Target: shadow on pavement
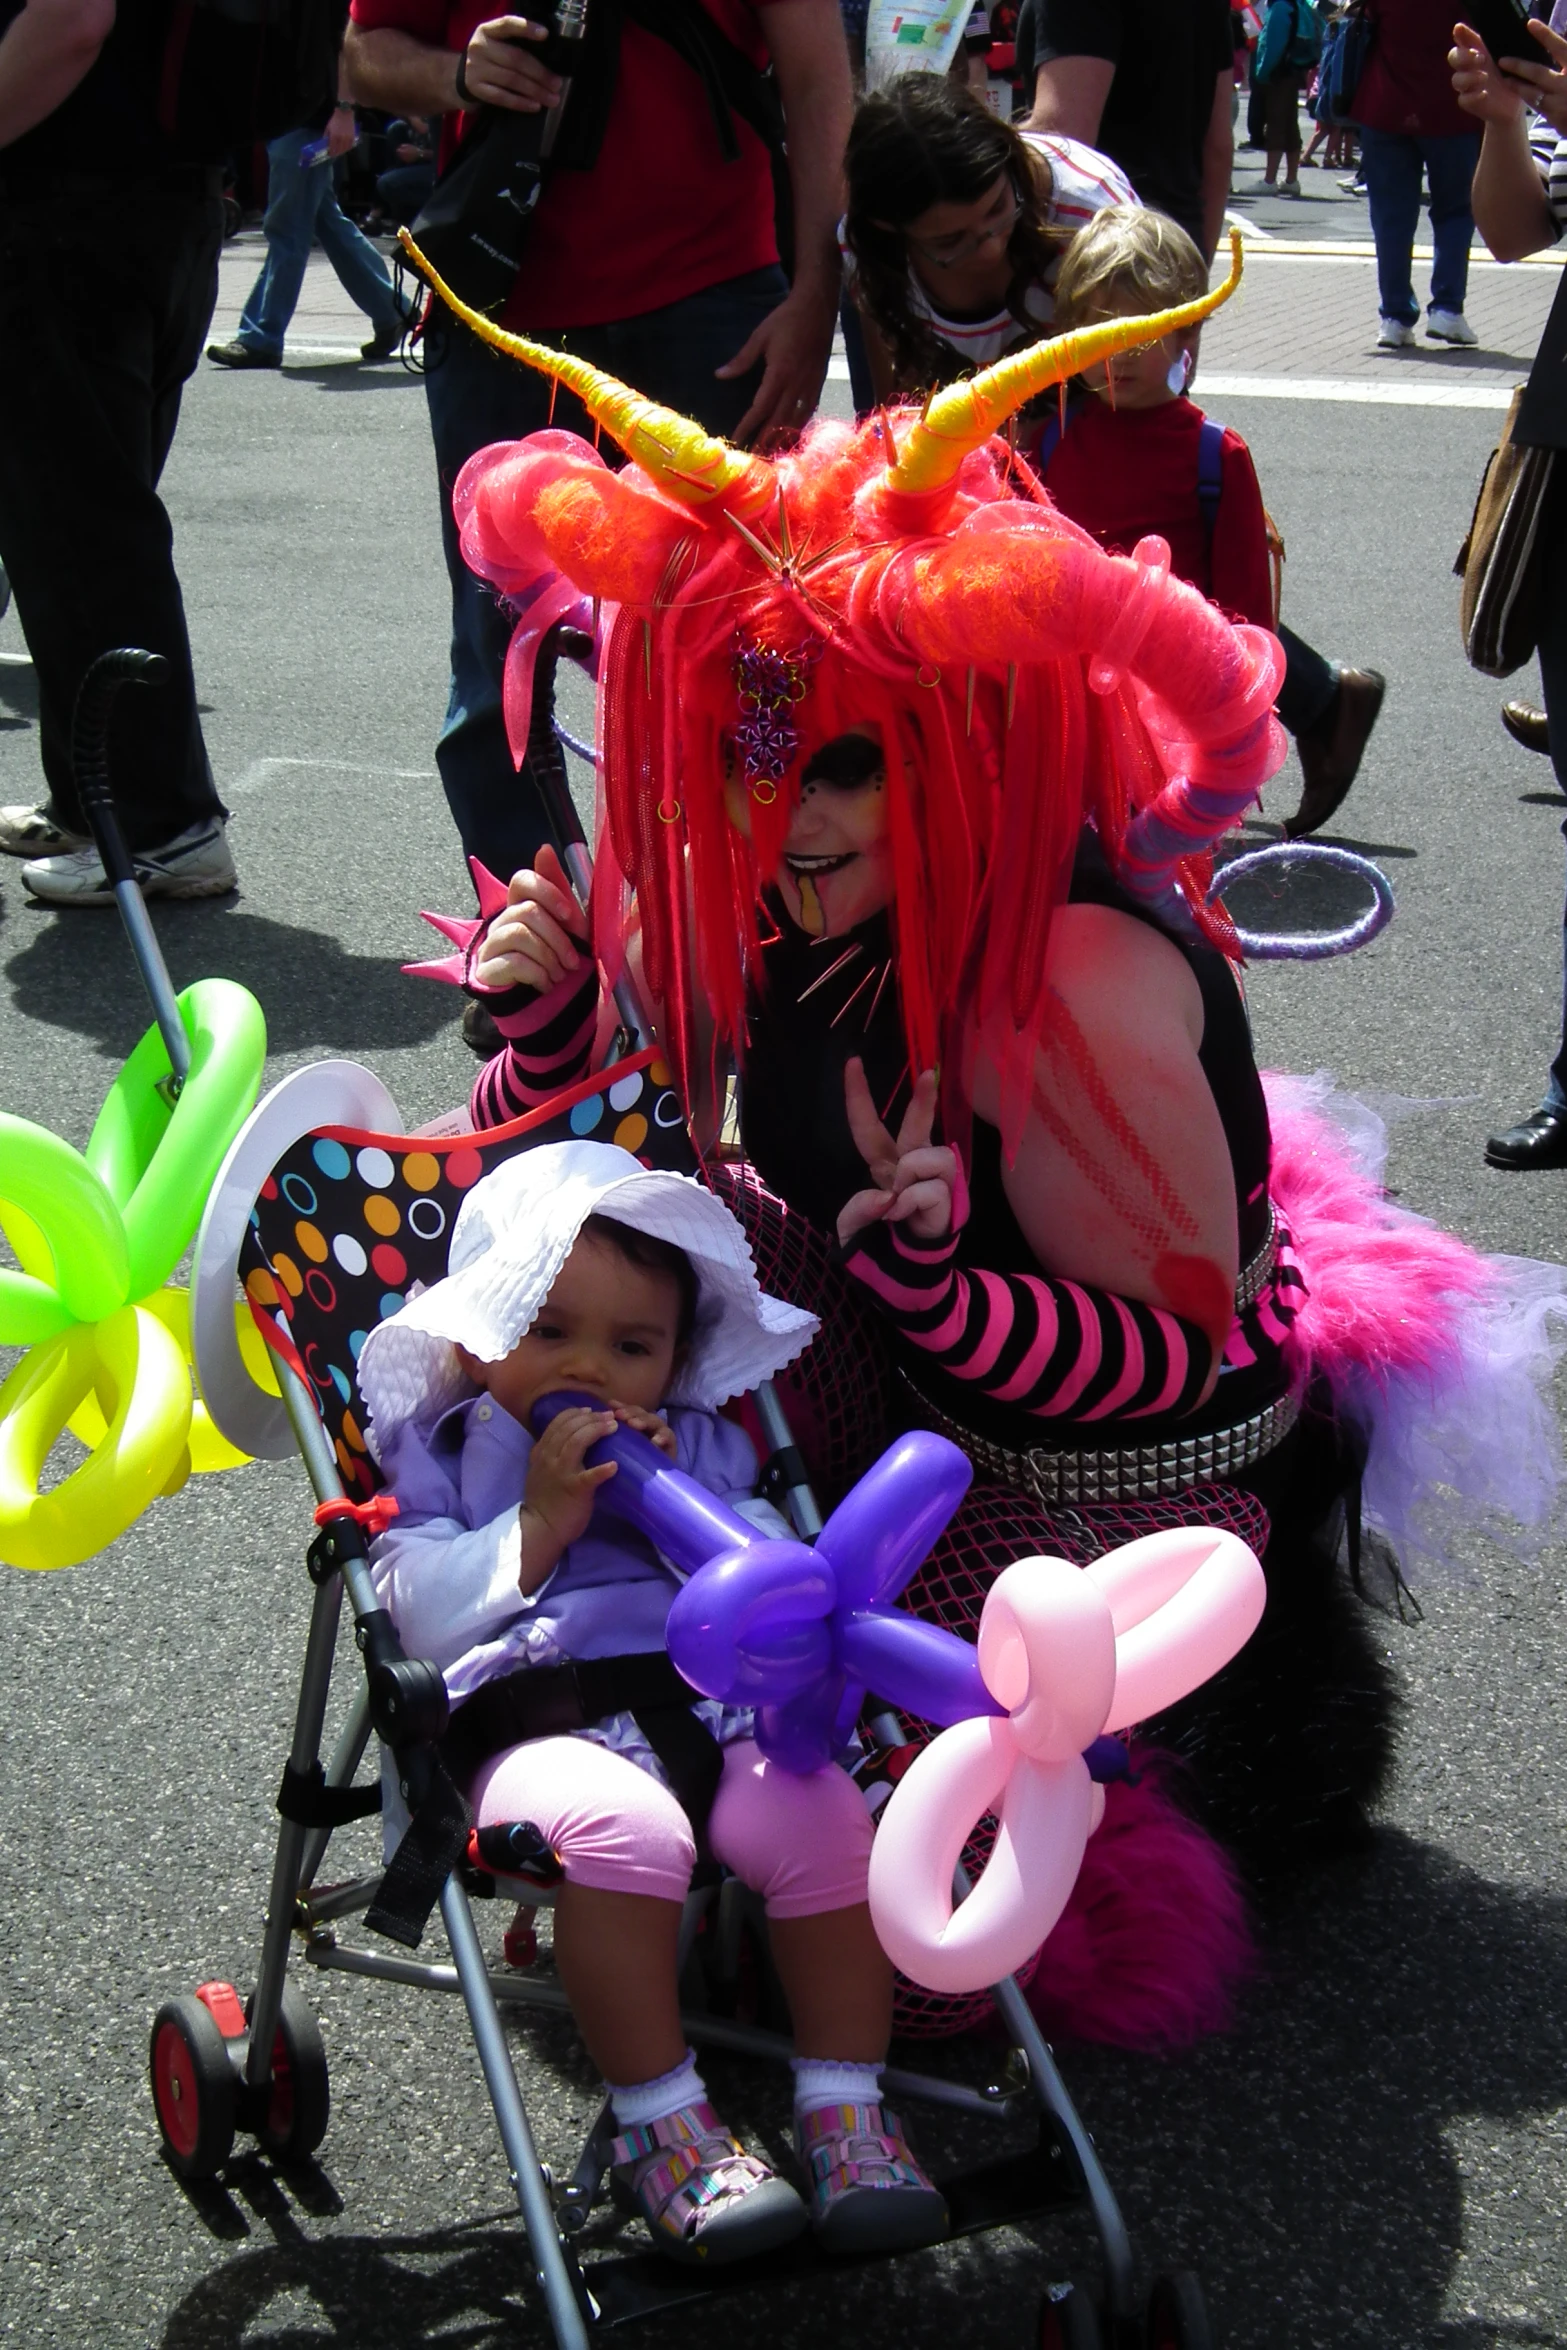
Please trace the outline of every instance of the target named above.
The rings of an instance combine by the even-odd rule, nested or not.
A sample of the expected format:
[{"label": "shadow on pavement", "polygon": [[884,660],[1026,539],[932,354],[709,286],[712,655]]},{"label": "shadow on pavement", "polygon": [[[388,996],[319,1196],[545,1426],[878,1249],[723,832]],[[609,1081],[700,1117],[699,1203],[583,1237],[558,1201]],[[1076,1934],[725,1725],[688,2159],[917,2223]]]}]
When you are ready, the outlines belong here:
[{"label": "shadow on pavement", "polygon": [[396,389],[422,383],[421,372],[385,363],[368,363],[346,358],[341,362],[327,362],[304,365],[286,364],[281,373],[291,382],[312,383],[323,390],[341,393]]},{"label": "shadow on pavement", "polygon": [[[361,1059],[379,1049],[416,1046],[455,1026],[461,1003],[455,991],[405,976],[400,957],[353,954],[331,935],[249,912],[243,904],[161,904],[154,910],[157,931],[177,987],[207,976],[225,976],[248,986],[264,1007],[271,1051],[330,1050]],[[122,1059],[148,1022],[146,1007],[114,909],[84,909],[61,916],[19,907],[22,945],[6,964],[17,1013],[95,1040],[107,1058]]]},{"label": "shadow on pavement", "polygon": [[[1240,2031],[1184,2061],[1156,2064],[1110,2051],[1068,2051],[1065,2067],[1148,2258],[1168,2253],[1177,2228],[1204,2275],[1225,2339],[1252,2346],[1347,2338],[1469,2350],[1557,2350],[1563,2336],[1531,2322],[1449,2316],[1449,2290],[1466,2235],[1455,2126],[1474,2116],[1508,2123],[1558,2108],[1567,2097],[1567,1899],[1488,1882],[1438,1849],[1383,1830],[1366,1860],[1304,1884],[1266,1954],[1267,1976]],[[250,2339],[399,2350],[437,2340],[468,2345],[547,2340],[519,2223],[502,2216],[418,2235],[307,2233],[299,2212],[330,2213],[334,2190],[320,2173],[312,2193],[252,2155],[231,2164],[216,2194],[228,2218],[213,2231],[233,2240],[247,2205],[273,2242],[248,2242],[190,2291],[166,2321],[161,2350],[237,2350]],[[893,2264],[835,2286],[827,2335],[816,2284],[780,2290],[764,2306],[772,2341],[890,2341],[930,2350],[973,2336],[973,2283],[946,2257]],[[1030,2297],[1060,2264],[1053,2231],[1042,2249],[1020,2236],[990,2237],[974,2256],[1008,2292]],[[679,2339],[700,2350],[746,2336],[763,2305],[725,2300],[685,2316]]]},{"label": "shadow on pavement", "polygon": [[19,729],[36,724],[39,712],[39,691],[36,673],[30,661],[8,660],[0,663],[0,722],[0,728]]}]

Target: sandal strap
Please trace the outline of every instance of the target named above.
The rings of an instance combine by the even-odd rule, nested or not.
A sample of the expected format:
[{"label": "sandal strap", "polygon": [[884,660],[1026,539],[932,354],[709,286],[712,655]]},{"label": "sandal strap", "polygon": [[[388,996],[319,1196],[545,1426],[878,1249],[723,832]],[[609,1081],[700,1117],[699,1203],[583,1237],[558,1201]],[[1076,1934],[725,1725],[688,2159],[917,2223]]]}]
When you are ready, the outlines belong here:
[{"label": "sandal strap", "polygon": [[610,2160],[615,2169],[630,2168],[629,2185],[648,2224],[680,2240],[696,2232],[711,2206],[742,2197],[774,2176],[768,2165],[747,2154],[709,2103],[702,2101],[619,2134],[611,2143]]},{"label": "sandal strap", "polygon": [[840,2104],[813,2108],[800,2119],[800,2150],[810,2174],[813,2191],[819,2203],[829,2204],[852,2186],[929,2188],[930,2182],[913,2156],[898,2117],[879,2105]]}]

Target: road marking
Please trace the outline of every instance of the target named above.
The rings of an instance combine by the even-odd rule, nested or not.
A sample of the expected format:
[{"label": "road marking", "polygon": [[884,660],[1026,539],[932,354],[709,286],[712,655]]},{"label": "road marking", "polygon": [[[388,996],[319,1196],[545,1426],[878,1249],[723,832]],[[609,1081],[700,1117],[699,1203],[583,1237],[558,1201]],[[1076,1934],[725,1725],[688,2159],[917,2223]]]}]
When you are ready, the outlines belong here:
[{"label": "road marking", "polygon": [[279,756],[254,759],[238,778],[224,786],[230,796],[252,793],[286,777],[287,771],[309,769],[355,775],[371,775],[383,780],[435,781],[436,770],[412,770],[380,767],[360,762]]},{"label": "road marking", "polygon": [[[1291,240],[1269,235],[1253,227],[1243,230],[1244,241],[1266,238],[1251,258],[1258,260],[1295,260],[1370,263],[1375,261],[1375,245],[1359,240]],[[1482,251],[1472,252],[1469,261],[1470,271],[1515,271],[1522,267],[1562,268],[1567,261],[1567,248],[1553,247],[1515,262],[1500,263]],[[1430,262],[1435,256],[1430,245],[1414,246],[1411,257],[1416,262]]]},{"label": "road marking", "polygon": [[1196,383],[1197,397],[1251,397],[1378,405],[1506,410],[1511,401],[1512,386],[1470,378],[1440,381],[1420,380],[1406,374],[1397,380],[1357,378],[1308,378],[1234,373],[1202,369]]},{"label": "road marking", "polygon": [[1225,225],[1239,229],[1245,241],[1272,242],[1277,233],[1268,231],[1237,212],[1226,210],[1223,216]]}]

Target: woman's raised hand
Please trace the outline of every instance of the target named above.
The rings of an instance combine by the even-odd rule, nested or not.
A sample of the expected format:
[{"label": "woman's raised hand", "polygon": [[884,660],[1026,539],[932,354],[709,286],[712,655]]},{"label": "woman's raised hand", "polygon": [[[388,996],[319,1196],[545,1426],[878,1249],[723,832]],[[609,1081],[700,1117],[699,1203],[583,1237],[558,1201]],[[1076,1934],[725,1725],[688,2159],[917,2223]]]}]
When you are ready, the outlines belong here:
[{"label": "woman's raised hand", "polygon": [[581,970],[587,958],[587,918],[555,849],[547,843],[539,849],[536,867],[518,871],[509,883],[508,904],[493,922],[475,954],[474,976],[480,986],[496,992],[520,984],[542,993]]},{"label": "woman's raised hand", "polygon": [[879,1221],[907,1224],[913,1238],[929,1242],[942,1238],[951,1230],[953,1198],[959,1176],[956,1155],[949,1147],[931,1144],[937,1101],[937,1080],[934,1071],[926,1071],[917,1082],[896,1139],[887,1131],[878,1113],[860,1059],[849,1060],[845,1070],[845,1101],[851,1135],[868,1168],[874,1187],[853,1195],[840,1212],[836,1229],[840,1245],[846,1246],[854,1234]]},{"label": "woman's raised hand", "polygon": [[[1455,95],[1460,106],[1480,121],[1506,126],[1521,120],[1525,106],[1524,78],[1561,83],[1565,77],[1535,63],[1524,64],[1520,73],[1502,70],[1474,28],[1460,21],[1453,27],[1453,43],[1448,59]],[[1567,59],[1567,48],[1540,26],[1552,46],[1553,56],[1558,48]],[[1543,96],[1537,102],[1550,111]],[[1531,22],[1530,32],[1538,30]]]},{"label": "woman's raised hand", "polygon": [[1546,55],[1543,60],[1530,55],[1526,60],[1493,69],[1498,80],[1509,84],[1529,104],[1539,109],[1559,136],[1567,135],[1567,41],[1542,20],[1531,18],[1527,30]]}]

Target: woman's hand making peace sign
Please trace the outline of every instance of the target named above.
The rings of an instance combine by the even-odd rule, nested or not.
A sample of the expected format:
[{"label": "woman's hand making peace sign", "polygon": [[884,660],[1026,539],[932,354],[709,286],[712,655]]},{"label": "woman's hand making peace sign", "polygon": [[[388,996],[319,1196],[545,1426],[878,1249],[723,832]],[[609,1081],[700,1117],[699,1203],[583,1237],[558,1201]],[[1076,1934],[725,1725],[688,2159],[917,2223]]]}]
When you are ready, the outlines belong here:
[{"label": "woman's hand making peace sign", "polygon": [[836,1228],[840,1245],[847,1246],[854,1234],[879,1221],[907,1223],[911,1236],[926,1243],[943,1238],[952,1228],[953,1201],[961,1176],[953,1149],[931,1144],[937,1101],[937,1079],[933,1070],[919,1077],[895,1140],[881,1122],[860,1059],[848,1061],[845,1071],[845,1103],[852,1137],[868,1168],[873,1187],[853,1195],[840,1212]]}]

